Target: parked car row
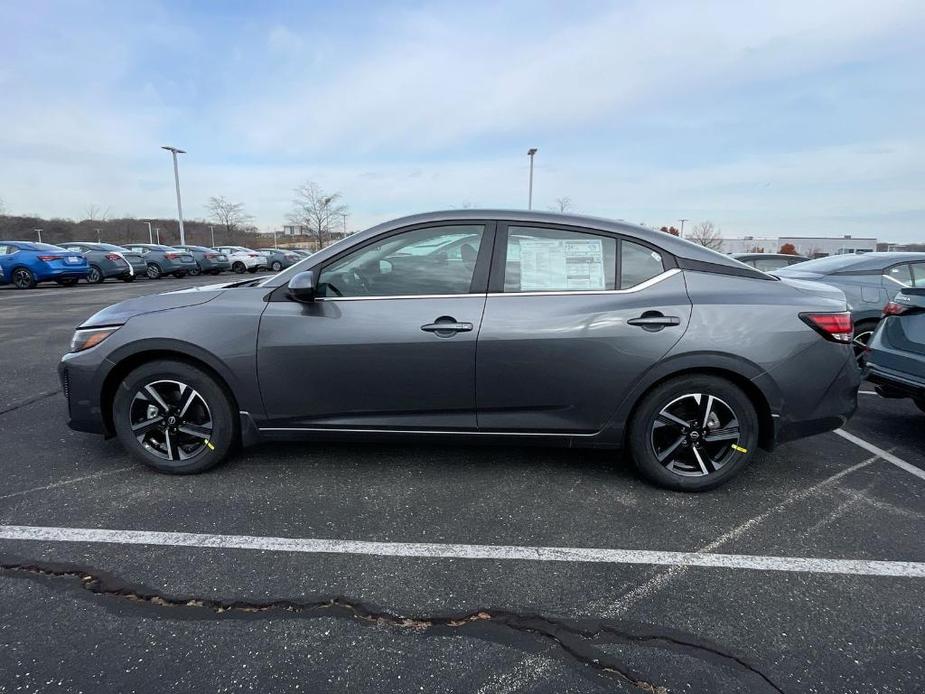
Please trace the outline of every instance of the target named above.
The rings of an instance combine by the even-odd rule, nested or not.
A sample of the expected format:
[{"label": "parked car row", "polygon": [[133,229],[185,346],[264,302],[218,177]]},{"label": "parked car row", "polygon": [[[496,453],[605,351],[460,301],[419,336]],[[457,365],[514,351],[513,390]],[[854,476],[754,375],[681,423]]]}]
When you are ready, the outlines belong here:
[{"label": "parked car row", "polygon": [[0,285],[11,284],[20,289],[29,289],[41,282],[55,282],[66,287],[75,284],[80,280],[95,284],[110,278],[130,282],[141,276],[158,280],[168,275],[179,278],[204,274],[218,275],[226,270],[240,274],[268,269],[278,272],[291,266],[311,254],[306,251],[270,248],[255,250],[239,246],[222,246],[215,248],[193,245],[171,246],[147,243],[135,243],[122,246],[107,243],[75,241],[58,245],[21,241],[0,241]]}]

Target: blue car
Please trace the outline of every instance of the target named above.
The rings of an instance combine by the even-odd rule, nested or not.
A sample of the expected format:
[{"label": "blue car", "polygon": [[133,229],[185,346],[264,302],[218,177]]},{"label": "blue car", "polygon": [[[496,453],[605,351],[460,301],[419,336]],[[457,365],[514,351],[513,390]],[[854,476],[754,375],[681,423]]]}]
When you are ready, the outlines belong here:
[{"label": "blue car", "polygon": [[41,243],[18,241],[0,241],[0,284],[12,284],[19,289],[32,289],[40,282],[54,281],[63,286],[70,286],[87,277],[90,269],[88,262],[80,253],[67,250],[58,246]]}]

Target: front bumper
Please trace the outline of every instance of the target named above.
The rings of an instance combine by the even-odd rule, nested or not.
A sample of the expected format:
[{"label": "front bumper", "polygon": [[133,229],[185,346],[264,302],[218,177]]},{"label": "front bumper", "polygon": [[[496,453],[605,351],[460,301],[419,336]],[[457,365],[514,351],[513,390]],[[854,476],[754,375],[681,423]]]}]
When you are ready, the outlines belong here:
[{"label": "front bumper", "polygon": [[68,410],[68,427],[76,431],[99,434],[111,435],[104,422],[99,395],[101,387],[97,365],[92,366],[81,364],[78,354],[68,353],[62,359],[58,366],[58,373]]}]

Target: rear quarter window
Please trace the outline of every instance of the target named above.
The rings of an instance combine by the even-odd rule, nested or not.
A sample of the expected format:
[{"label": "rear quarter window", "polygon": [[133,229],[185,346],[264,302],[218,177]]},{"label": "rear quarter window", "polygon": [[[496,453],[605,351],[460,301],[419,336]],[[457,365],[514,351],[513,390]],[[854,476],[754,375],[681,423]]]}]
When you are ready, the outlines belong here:
[{"label": "rear quarter window", "polygon": [[653,249],[631,241],[623,240],[621,244],[620,265],[620,289],[628,289],[636,286],[664,272],[664,262],[661,254]]}]

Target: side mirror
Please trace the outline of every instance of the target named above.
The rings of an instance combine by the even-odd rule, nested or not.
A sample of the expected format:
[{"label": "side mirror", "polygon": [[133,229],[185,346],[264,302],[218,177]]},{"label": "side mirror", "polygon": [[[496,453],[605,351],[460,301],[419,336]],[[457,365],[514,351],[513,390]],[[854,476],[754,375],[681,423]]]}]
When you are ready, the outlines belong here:
[{"label": "side mirror", "polygon": [[313,271],[304,271],[298,273],[291,278],[288,284],[288,294],[293,300],[301,302],[310,302],[314,301],[315,295],[315,288],[314,275]]}]

